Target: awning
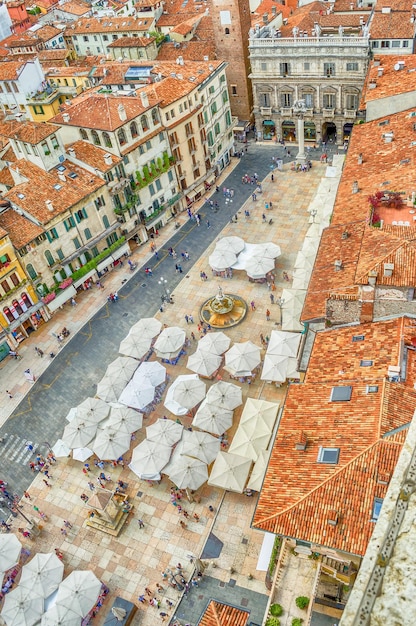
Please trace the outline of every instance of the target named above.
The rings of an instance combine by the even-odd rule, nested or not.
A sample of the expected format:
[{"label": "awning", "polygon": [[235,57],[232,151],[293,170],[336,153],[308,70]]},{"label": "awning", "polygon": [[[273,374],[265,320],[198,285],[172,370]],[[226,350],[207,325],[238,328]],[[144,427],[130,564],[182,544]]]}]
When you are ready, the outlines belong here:
[{"label": "awning", "polygon": [[8,330],[12,331],[19,327],[22,323],[26,321],[31,315],[40,309],[44,306],[44,304],[41,300],[33,305],[25,312],[19,316],[19,318],[10,323]]},{"label": "awning", "polygon": [[92,269],[92,270],[88,272],[83,276],[75,281],[74,281],[73,285],[76,289],[77,288],[90,278],[94,276],[96,274],[96,270],[94,269]]},{"label": "awning", "polygon": [[114,260],[118,260],[119,258],[125,254],[130,254],[130,249],[129,245],[126,243],[112,253],[112,256]]},{"label": "awning", "polygon": [[275,126],[275,122],[271,120],[264,120],[262,124],[266,126]]},{"label": "awning", "polygon": [[103,270],[114,262],[114,258],[111,255],[105,259],[98,264],[96,269],[98,273],[99,272],[103,271]]},{"label": "awning", "polygon": [[64,304],[70,299],[76,295],[76,290],[73,284],[67,288],[57,295],[55,299],[48,303],[47,306],[51,312],[55,311]]},{"label": "awning", "polygon": [[245,130],[245,126],[244,126],[239,125],[235,126],[233,130],[235,131],[233,132],[244,132]]}]

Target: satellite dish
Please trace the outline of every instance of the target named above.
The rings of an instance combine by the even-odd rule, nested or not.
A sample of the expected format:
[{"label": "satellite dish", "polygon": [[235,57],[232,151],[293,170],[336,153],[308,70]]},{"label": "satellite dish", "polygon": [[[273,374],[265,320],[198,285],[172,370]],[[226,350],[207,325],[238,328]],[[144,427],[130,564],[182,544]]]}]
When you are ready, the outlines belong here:
[{"label": "satellite dish", "polygon": [[398,63],[397,62],[394,66],[394,70],[397,71],[399,71],[401,69],[401,65]]}]

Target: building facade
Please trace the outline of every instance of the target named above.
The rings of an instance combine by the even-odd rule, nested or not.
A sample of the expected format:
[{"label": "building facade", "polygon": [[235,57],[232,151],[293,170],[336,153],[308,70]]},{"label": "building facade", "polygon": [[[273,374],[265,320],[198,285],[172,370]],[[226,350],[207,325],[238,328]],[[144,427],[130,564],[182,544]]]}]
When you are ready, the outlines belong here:
[{"label": "building facade", "polygon": [[342,141],[348,139],[356,120],[369,57],[368,37],[361,36],[307,37],[273,37],[268,26],[251,32],[249,45],[251,65],[251,78],[253,87],[255,120],[258,137],[263,140],[282,140],[295,143],[297,129],[293,106],[297,100],[304,100],[306,105],[304,132],[306,141]]}]

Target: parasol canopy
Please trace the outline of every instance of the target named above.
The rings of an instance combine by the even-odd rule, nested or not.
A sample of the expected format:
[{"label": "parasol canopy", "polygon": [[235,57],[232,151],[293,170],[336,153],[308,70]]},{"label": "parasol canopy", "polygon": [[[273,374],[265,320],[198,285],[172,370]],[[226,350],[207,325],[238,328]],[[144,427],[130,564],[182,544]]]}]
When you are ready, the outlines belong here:
[{"label": "parasol canopy", "polygon": [[197,351],[188,358],[187,368],[202,376],[209,377],[213,375],[217,371],[220,366],[222,361],[222,357],[216,354],[198,349]]},{"label": "parasol canopy", "polygon": [[231,339],[222,331],[217,332],[212,332],[208,333],[198,341],[198,350],[202,350],[206,352],[210,352],[214,354],[219,355],[223,354],[229,347]]},{"label": "parasol canopy", "polygon": [[95,604],[101,591],[101,582],[92,571],[87,570],[83,571],[79,570],[75,570],[64,579],[59,586],[55,604],[70,608],[81,617],[85,617]]},{"label": "parasol canopy", "polygon": [[229,236],[227,237],[223,237],[216,242],[215,250],[224,250],[228,251],[229,250],[238,255],[245,247],[245,243],[243,239],[237,236]]},{"label": "parasol canopy", "polygon": [[134,376],[134,380],[139,380],[149,383],[155,387],[161,384],[165,381],[166,377],[166,368],[157,361],[148,361],[141,364],[137,370]]},{"label": "parasol canopy", "polygon": [[119,403],[135,409],[143,409],[153,401],[155,393],[155,387],[148,381],[134,379],[128,383],[128,384],[122,392],[119,398]]},{"label": "parasol canopy", "polygon": [[12,534],[0,534],[0,572],[4,572],[11,568],[18,563],[22,547],[21,543],[16,535]]},{"label": "parasol canopy", "polygon": [[97,429],[97,423],[88,420],[82,417],[77,417],[65,427],[62,438],[63,442],[71,448],[79,448],[87,446],[95,436]]},{"label": "parasol canopy", "polygon": [[115,404],[111,405],[110,414],[107,426],[110,427],[110,426],[116,430],[122,430],[126,432],[132,433],[141,428],[143,420],[143,414],[133,409],[127,407],[121,404]]},{"label": "parasol canopy", "polygon": [[92,445],[93,451],[99,459],[111,460],[115,460],[121,457],[124,453],[128,451],[130,447],[131,437],[130,433],[128,433],[121,431],[116,431],[113,427],[109,426],[106,428],[99,431]]},{"label": "parasol canopy", "polygon": [[301,334],[289,332],[284,331],[274,330],[271,333],[270,339],[266,354],[268,355],[275,354],[292,357],[297,357],[297,354],[301,338]]},{"label": "parasol canopy", "polygon": [[245,269],[246,269],[247,275],[253,279],[257,279],[264,278],[266,274],[272,271],[275,267],[275,262],[274,258],[263,256],[253,256],[247,261]]},{"label": "parasol canopy", "polygon": [[180,351],[184,344],[186,337],[185,331],[179,327],[167,327],[162,332],[157,339],[154,345],[155,353],[161,358],[170,358],[171,355],[175,355]]},{"label": "parasol canopy", "polygon": [[239,425],[229,448],[229,452],[232,453],[249,458],[254,461],[256,461],[261,451],[266,449],[271,438],[272,430],[263,422],[248,421]]},{"label": "parasol canopy", "polygon": [[142,358],[149,350],[151,346],[152,339],[141,335],[130,332],[121,342],[119,348],[119,353],[127,357],[131,357],[138,360]]},{"label": "parasol canopy", "polygon": [[207,464],[201,460],[189,457],[185,455],[180,455],[172,465],[169,470],[169,479],[180,489],[187,489],[197,490],[201,485],[207,481],[208,475]]},{"label": "parasol canopy", "polygon": [[131,378],[137,368],[137,361],[129,357],[123,356],[117,358],[108,366],[105,374],[97,386],[97,390],[96,395],[105,402],[116,402],[120,394]]},{"label": "parasol canopy", "polygon": [[135,474],[144,479],[148,478],[151,479],[159,474],[169,461],[171,453],[171,447],[167,445],[146,439],[134,448],[131,461],[129,467]]},{"label": "parasol canopy", "polygon": [[82,403],[78,405],[77,410],[77,415],[76,420],[81,418],[90,422],[98,423],[107,417],[109,413],[110,409],[109,405],[101,399],[97,398],[92,398],[90,397],[85,399]]},{"label": "parasol canopy", "polygon": [[19,585],[18,587],[6,594],[3,608],[0,615],[8,626],[32,626],[39,621],[44,610],[44,598],[40,595],[36,595],[30,590]]},{"label": "parasol canopy", "polygon": [[135,324],[130,328],[130,333],[150,340],[157,336],[160,332],[162,327],[162,323],[154,317],[149,318],[142,318]]},{"label": "parasol canopy", "polygon": [[23,566],[20,580],[19,587],[23,587],[29,590],[35,595],[39,595],[45,598],[54,592],[58,587],[62,580],[64,571],[64,565],[60,559],[53,553],[37,553],[28,563]]},{"label": "parasol canopy", "polygon": [[56,458],[57,457],[62,457],[69,456],[71,449],[62,439],[58,439],[52,447],[52,450]]},{"label": "parasol canopy", "polygon": [[77,448],[73,449],[72,455],[73,459],[82,462],[86,461],[89,458],[93,455],[93,450],[89,448],[85,447],[80,447],[82,448]]},{"label": "parasol canopy", "polygon": [[214,486],[227,490],[242,493],[244,489],[250,470],[252,464],[252,460],[229,452],[220,451],[215,461],[208,480],[208,484]]},{"label": "parasol canopy", "polygon": [[182,455],[185,455],[196,458],[208,464],[212,463],[216,457],[218,452],[220,449],[220,440],[206,432],[184,430],[182,436],[181,440],[177,447]]},{"label": "parasol canopy", "polygon": [[158,420],[153,424],[147,427],[146,428],[146,436],[147,440],[164,444],[171,446],[180,440],[183,432],[183,426],[172,420],[163,418]]},{"label": "parasol canopy", "polygon": [[236,263],[237,257],[235,253],[230,249],[218,249],[216,248],[213,253],[209,257],[209,263],[210,267],[217,271],[221,271],[231,267]]},{"label": "parasol canopy", "polygon": [[191,380],[195,380],[201,382],[203,385],[202,381],[199,381],[199,377],[195,374],[189,375],[181,375],[176,378],[172,383],[168,389],[165,400],[164,405],[167,409],[175,415],[186,415],[188,411],[187,407],[179,403],[174,397],[175,390],[178,385],[182,382],[187,382]]},{"label": "parasol canopy", "polygon": [[211,386],[207,393],[206,399],[207,403],[231,410],[233,410],[242,404],[242,392],[241,388],[234,384],[221,381]]},{"label": "parasol canopy", "polygon": [[217,405],[214,405],[205,400],[198,409],[192,422],[193,426],[205,431],[218,435],[222,434],[232,426],[233,418],[233,411]]},{"label": "parasol canopy", "polygon": [[175,386],[173,393],[173,400],[182,406],[188,409],[191,409],[201,402],[204,398],[206,393],[206,384],[197,377],[195,378],[188,378],[188,379],[179,381]]},{"label": "parasol canopy", "polygon": [[80,626],[80,617],[78,613],[74,611],[69,607],[65,607],[60,605],[54,604],[48,611],[42,615],[41,626]]},{"label": "parasol canopy", "polygon": [[237,375],[241,372],[250,372],[258,366],[261,361],[260,348],[252,343],[251,341],[246,341],[248,342],[236,343],[225,353],[225,361],[226,367],[236,375]]}]

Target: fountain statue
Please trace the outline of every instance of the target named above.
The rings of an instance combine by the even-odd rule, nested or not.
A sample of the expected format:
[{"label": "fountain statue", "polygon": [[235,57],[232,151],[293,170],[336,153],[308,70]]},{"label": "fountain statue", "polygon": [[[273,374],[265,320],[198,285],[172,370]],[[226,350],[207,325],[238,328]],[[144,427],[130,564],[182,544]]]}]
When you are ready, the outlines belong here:
[{"label": "fountain statue", "polygon": [[229,294],[224,294],[222,287],[219,285],[217,294],[213,297],[205,301],[201,307],[200,312],[200,319],[214,328],[225,328],[235,326],[244,319],[247,311],[247,304],[241,297]]}]

